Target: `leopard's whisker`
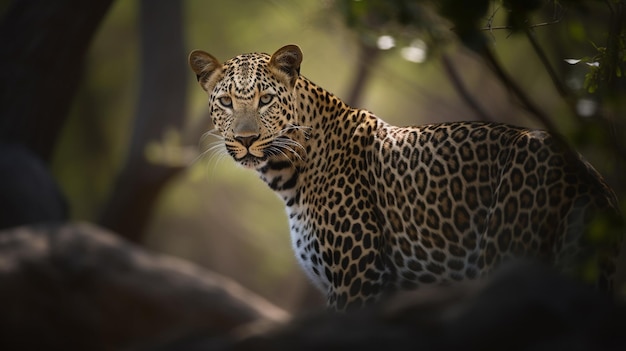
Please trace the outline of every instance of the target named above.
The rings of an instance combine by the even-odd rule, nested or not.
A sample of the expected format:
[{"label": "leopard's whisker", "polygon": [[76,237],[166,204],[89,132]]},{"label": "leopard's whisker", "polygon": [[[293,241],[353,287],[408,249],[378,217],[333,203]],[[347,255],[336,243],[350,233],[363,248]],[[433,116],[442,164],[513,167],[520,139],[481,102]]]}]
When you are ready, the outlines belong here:
[{"label": "leopard's whisker", "polygon": [[299,149],[303,150],[302,151],[302,153],[306,153],[305,149],[301,145],[297,143],[293,143],[282,141],[278,142],[275,142],[274,145],[283,149],[288,153],[293,155],[298,159],[301,161],[304,160],[304,159],[300,152],[296,151]]},{"label": "leopard's whisker", "polygon": [[210,177],[216,170],[219,163],[229,156],[224,142],[224,138],[215,128],[203,133],[200,139],[200,144],[205,144],[209,138],[215,138],[216,140],[212,141],[205,146],[203,151],[198,154],[192,161],[191,164],[195,164],[202,160],[207,159],[206,165],[207,175]]}]

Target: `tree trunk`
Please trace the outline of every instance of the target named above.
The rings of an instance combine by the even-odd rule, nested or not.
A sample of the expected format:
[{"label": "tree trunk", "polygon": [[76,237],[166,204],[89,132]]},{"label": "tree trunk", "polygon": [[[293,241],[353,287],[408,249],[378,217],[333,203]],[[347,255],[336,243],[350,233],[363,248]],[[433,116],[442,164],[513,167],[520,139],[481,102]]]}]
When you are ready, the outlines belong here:
[{"label": "tree trunk", "polygon": [[162,188],[181,168],[168,167],[149,163],[145,157],[145,147],[148,142],[161,139],[166,130],[172,128],[180,129],[184,121],[187,73],[183,41],[182,18],[182,2],[171,0],[143,0],[140,5],[141,71],[140,97],[129,150],[125,165],[119,174],[110,199],[101,217],[101,224],[135,242],[140,241],[155,203]]},{"label": "tree trunk", "polygon": [[49,162],[59,133],[66,118],[82,72],[85,53],[98,26],[113,0],[59,0],[55,1],[43,0],[19,0],[12,3],[0,25],[0,95],[0,140],[10,143],[24,144],[45,162]]},{"label": "tree trunk", "polygon": [[351,106],[359,106],[368,81],[370,80],[373,66],[374,67],[380,56],[380,51],[377,47],[369,45],[359,40],[359,55],[356,69],[354,79],[348,92],[346,102]]}]

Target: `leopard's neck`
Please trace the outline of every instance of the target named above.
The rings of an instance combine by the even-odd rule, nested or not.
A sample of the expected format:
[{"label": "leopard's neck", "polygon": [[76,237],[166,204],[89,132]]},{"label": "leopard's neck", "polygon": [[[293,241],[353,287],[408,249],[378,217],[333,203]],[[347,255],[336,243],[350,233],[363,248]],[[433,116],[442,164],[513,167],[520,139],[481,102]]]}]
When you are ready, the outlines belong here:
[{"label": "leopard's neck", "polygon": [[288,160],[283,157],[268,161],[265,167],[259,170],[259,175],[285,202],[288,207],[299,204],[302,186],[311,181],[312,175],[326,170],[326,165],[331,162],[349,147],[349,142],[346,138],[354,133],[357,127],[367,118],[377,118],[367,111],[352,108],[331,93],[304,77],[300,77],[296,85],[294,93],[296,100],[298,130],[291,137],[303,147],[298,156],[292,155]]}]

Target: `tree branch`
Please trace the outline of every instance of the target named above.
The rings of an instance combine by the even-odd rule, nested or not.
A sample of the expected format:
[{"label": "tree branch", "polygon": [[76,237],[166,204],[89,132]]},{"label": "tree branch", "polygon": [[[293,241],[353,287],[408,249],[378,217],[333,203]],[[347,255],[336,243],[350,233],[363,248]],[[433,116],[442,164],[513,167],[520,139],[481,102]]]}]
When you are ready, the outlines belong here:
[{"label": "tree branch", "polygon": [[444,67],[444,71],[452,83],[456,91],[467,105],[472,109],[479,119],[486,121],[493,120],[489,115],[476,100],[469,91],[462,80],[459,74],[451,60],[448,55],[443,54],[442,57],[442,62]]},{"label": "tree branch", "polygon": [[513,95],[531,115],[547,129],[554,132],[558,130],[552,121],[540,108],[535,105],[527,95],[508,75],[501,66],[489,48],[485,44],[481,53],[486,62],[500,81]]},{"label": "tree branch", "polygon": [[572,97],[570,93],[562,83],[557,74],[552,67],[545,52],[541,47],[537,41],[533,31],[532,32],[531,27],[525,27],[524,32],[533,49],[535,53],[538,57],[544,68],[548,74],[553,84],[558,92],[562,98],[566,100],[571,107],[572,105]]},{"label": "tree branch", "polygon": [[354,80],[347,96],[346,102],[351,106],[359,106],[362,95],[367,82],[371,75],[372,70],[371,69],[380,55],[380,50],[376,47],[366,44],[362,41],[358,41],[359,45],[359,55]]}]

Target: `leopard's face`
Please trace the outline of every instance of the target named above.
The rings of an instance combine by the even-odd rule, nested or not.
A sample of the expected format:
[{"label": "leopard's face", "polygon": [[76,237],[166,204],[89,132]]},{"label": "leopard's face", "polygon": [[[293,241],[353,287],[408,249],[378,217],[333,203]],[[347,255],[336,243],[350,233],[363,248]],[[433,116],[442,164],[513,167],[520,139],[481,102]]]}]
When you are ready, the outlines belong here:
[{"label": "leopard's face", "polygon": [[298,73],[289,64],[299,63],[297,53],[283,53],[284,57],[271,56],[257,53],[239,55],[221,64],[213,57],[203,52],[195,51],[190,56],[190,62],[202,86],[209,95],[210,115],[217,131],[223,137],[226,150],[239,164],[247,168],[258,169],[264,168],[269,160],[280,161],[291,161],[302,158],[304,151],[302,144],[298,141],[300,130],[297,120],[293,92]]}]

